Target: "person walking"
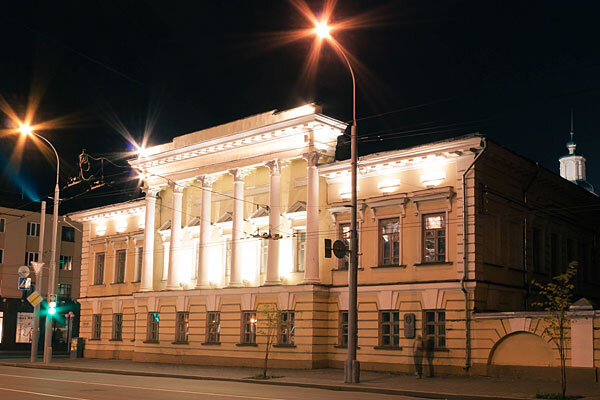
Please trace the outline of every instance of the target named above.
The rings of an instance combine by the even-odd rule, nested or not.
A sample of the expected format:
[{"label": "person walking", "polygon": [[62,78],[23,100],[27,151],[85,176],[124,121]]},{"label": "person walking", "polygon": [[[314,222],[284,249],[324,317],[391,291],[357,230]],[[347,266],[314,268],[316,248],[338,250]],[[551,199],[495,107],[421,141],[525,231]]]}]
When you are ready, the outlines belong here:
[{"label": "person walking", "polygon": [[434,350],[435,344],[433,338],[428,338],[425,343],[425,357],[427,360],[429,372],[428,376],[430,377],[434,377],[434,366],[433,368]]},{"label": "person walking", "polygon": [[415,370],[415,374],[419,380],[422,378],[422,372],[423,350],[423,343],[421,335],[417,335],[417,336],[413,344],[413,354]]}]

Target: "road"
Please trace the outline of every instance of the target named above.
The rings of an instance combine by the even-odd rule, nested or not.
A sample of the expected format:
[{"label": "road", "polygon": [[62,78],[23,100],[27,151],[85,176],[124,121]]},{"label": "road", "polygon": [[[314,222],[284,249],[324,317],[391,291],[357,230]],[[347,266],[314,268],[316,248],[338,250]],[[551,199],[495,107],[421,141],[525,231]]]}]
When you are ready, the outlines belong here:
[{"label": "road", "polygon": [[125,376],[110,374],[20,368],[0,366],[0,399],[22,400],[59,398],[60,399],[87,400],[122,399],[130,400],[137,399],[154,400],[175,399],[179,400],[198,399],[233,400],[237,399],[260,400],[304,400],[335,399],[354,400],[363,399],[412,400],[412,397],[340,391],[247,383],[194,380],[188,379]]}]

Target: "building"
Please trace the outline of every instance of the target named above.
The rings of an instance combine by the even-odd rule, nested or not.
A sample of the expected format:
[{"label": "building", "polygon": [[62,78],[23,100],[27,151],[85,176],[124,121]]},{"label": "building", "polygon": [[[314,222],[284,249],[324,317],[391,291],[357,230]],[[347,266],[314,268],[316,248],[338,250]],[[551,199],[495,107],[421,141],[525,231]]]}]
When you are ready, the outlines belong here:
[{"label": "building", "polygon": [[[19,290],[17,269],[21,266],[28,265],[33,261],[45,263],[42,273],[42,290],[45,295],[48,289],[48,284],[52,230],[52,214],[45,214],[44,253],[41,257],[39,251],[40,229],[40,212],[0,207],[0,350],[30,350],[33,308],[26,298],[33,288],[39,291],[33,268],[29,268],[32,287],[28,290]],[[65,221],[63,217],[59,217],[56,255],[58,263],[57,278],[59,300],[64,303],[79,298],[81,254],[81,224]],[[65,329],[59,324],[60,331]]]},{"label": "building", "polygon": [[[261,365],[264,355],[261,309],[272,304],[284,312],[272,358],[272,366],[300,368],[343,367],[348,331],[347,259],[325,258],[324,239],[348,240],[350,162],[333,160],[337,136],[344,132],[345,124],[321,114],[318,107],[307,105],[289,111],[269,112],[175,138],[171,142],[143,150],[131,163],[145,183],[146,198],[73,213],[69,217],[83,224],[81,291],[81,335],[86,338],[85,357],[222,365]],[[441,373],[501,373],[505,364],[526,368],[557,366],[556,353],[543,337],[542,314],[529,312],[531,278],[545,280],[566,266],[567,260],[581,260],[579,295],[597,301],[600,279],[598,268],[598,198],[561,177],[479,135],[475,134],[361,157],[359,165],[359,242],[358,302],[359,318],[358,357],[363,369],[411,371],[413,340],[418,333],[436,342],[436,362]],[[582,310],[586,322],[572,332],[586,338],[587,354],[574,352],[569,365],[584,367],[584,375],[598,367],[600,334],[598,311]],[[532,355],[519,362],[526,349]]]}]

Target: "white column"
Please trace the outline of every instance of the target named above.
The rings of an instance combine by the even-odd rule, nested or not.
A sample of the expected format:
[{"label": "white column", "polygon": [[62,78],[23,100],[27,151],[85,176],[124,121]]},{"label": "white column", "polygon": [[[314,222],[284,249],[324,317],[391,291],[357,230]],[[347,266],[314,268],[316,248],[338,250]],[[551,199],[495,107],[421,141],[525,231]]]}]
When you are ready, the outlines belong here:
[{"label": "white column", "polygon": [[182,233],[181,221],[182,219],[182,199],[184,186],[173,182],[170,186],[172,187],[173,194],[170,243],[168,273],[166,289],[169,290],[173,290],[180,289],[179,282],[179,251],[181,247]]},{"label": "white column", "polygon": [[150,188],[145,188],[146,196],[145,195],[146,205],[145,216],[143,254],[141,274],[140,281],[141,279],[140,290],[143,291],[153,291],[154,262],[155,222],[156,196],[160,189]]},{"label": "white column", "polygon": [[211,212],[212,190],[212,184],[216,181],[216,176],[207,175],[203,175],[196,178],[201,182],[202,190],[201,217],[201,221],[199,241],[198,260],[197,281],[196,288],[200,289],[209,288],[209,279],[210,253],[208,247],[210,241],[210,237],[212,229],[211,224]]},{"label": "white column", "polygon": [[317,151],[303,154],[303,158],[307,161],[307,231],[305,259],[305,271],[303,283],[320,283],[319,273],[318,252],[319,228],[318,220],[319,210],[319,177],[317,167],[318,160],[320,155]]},{"label": "white column", "polygon": [[242,273],[243,256],[242,251],[243,247],[241,242],[244,238],[243,225],[244,221],[243,217],[244,177],[247,176],[249,171],[237,168],[227,171],[234,177],[233,206],[232,243],[232,252],[230,278],[229,287],[238,287],[242,286],[242,281],[241,277]]},{"label": "white column", "polygon": [[280,219],[281,210],[280,203],[280,174],[281,164],[279,160],[275,159],[264,164],[270,169],[270,182],[269,213],[269,231],[270,235],[268,243],[268,252],[267,267],[265,285],[276,285],[281,284],[279,265],[280,241],[281,224]]}]

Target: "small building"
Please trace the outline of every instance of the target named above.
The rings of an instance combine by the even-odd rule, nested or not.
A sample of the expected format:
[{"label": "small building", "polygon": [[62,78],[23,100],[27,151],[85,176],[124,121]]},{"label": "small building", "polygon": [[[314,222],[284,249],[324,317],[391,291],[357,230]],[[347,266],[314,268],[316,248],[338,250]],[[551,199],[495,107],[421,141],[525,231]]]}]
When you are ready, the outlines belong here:
[{"label": "small building", "polygon": [[[261,310],[270,305],[284,312],[272,356],[272,366],[298,368],[343,367],[348,336],[348,259],[325,258],[324,239],[347,241],[349,229],[350,161],[334,161],[336,138],[346,129],[343,123],[322,114],[317,106],[308,105],[290,110],[269,112],[174,138],[171,142],[146,149],[130,162],[145,182],[145,198],[73,213],[69,217],[83,224],[81,287],[81,335],[86,338],[85,357],[224,365],[260,366],[264,356]],[[534,351],[522,367],[556,367],[558,357],[544,336],[540,314],[530,313],[530,279],[545,280],[563,270],[570,260],[579,260],[578,295],[597,302],[600,290],[598,235],[600,202],[595,195],[476,133],[460,137],[360,157],[358,182],[359,254],[358,289],[358,357],[363,369],[410,372],[412,365],[412,344],[418,333],[434,342],[439,372],[485,374],[513,361],[515,352]],[[575,351],[570,363],[590,371],[598,367],[600,334],[597,310],[584,314],[596,325],[582,324],[585,336],[593,339],[585,359]],[[534,346],[513,345],[507,338],[521,332]]]},{"label": "small building", "polygon": [[[26,298],[34,289],[42,294],[47,294],[49,273],[52,231],[52,215],[46,213],[44,239],[44,255],[39,254],[41,218],[40,212],[3,207],[0,207],[0,351],[15,351],[30,350],[33,315],[33,308]],[[81,224],[68,221],[59,216],[56,255],[57,267],[57,294],[61,304],[70,303],[79,297],[80,277],[82,228]],[[18,289],[18,269],[22,266],[30,266],[31,287],[25,290]],[[42,271],[42,283],[36,282],[35,275],[31,262],[45,262]],[[62,337],[66,347],[66,328],[59,323],[56,338]]]}]

